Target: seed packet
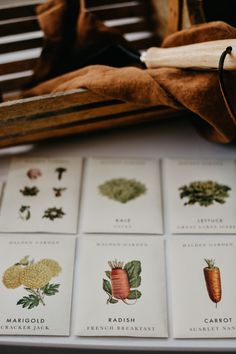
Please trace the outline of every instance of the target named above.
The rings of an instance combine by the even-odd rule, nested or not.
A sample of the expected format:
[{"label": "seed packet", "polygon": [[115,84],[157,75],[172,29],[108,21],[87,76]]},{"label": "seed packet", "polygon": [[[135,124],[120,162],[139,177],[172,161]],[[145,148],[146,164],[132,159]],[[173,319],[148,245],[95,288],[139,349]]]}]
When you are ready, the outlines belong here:
[{"label": "seed packet", "polygon": [[82,228],[84,233],[125,233],[162,234],[162,213],[160,183],[160,174],[158,162],[152,160],[132,159],[91,158],[86,161],[85,175],[84,182]]},{"label": "seed packet", "polygon": [[39,232],[62,233],[76,233],[77,231],[79,200],[82,160],[78,158],[71,159],[65,158],[14,158],[11,164],[6,186],[3,198],[0,222],[0,232]]},{"label": "seed packet", "polygon": [[203,235],[195,237],[189,235],[176,238],[169,241],[170,252],[171,292],[172,298],[174,338],[219,338],[236,337],[236,308],[235,304],[236,282],[232,276],[236,267],[236,240],[234,236],[211,236]]},{"label": "seed packet", "polygon": [[164,255],[164,241],[154,236],[137,237],[131,236],[92,235],[79,237],[78,254],[79,263],[78,282],[78,299],[76,327],[76,335],[83,336],[104,336],[157,337],[167,337],[167,320]]},{"label": "seed packet", "polygon": [[169,215],[171,232],[175,233],[190,234],[188,233],[236,234],[236,190],[235,186],[236,174],[236,163],[232,160],[209,160],[174,159],[164,161],[164,174],[165,190],[164,192],[167,197],[167,212]]},{"label": "seed packet", "polygon": [[0,291],[1,295],[0,308],[0,334],[5,335],[45,335],[68,336],[70,332],[70,318],[73,274],[75,243],[75,238],[51,235],[38,237],[33,235],[24,236],[20,235],[9,235],[0,237],[0,269],[1,273],[0,282]]}]

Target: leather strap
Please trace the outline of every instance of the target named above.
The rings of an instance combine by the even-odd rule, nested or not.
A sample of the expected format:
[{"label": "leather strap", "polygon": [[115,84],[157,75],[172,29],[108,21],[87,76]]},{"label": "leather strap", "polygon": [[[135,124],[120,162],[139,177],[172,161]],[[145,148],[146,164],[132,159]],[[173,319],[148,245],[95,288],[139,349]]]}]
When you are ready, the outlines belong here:
[{"label": "leather strap", "polygon": [[225,49],[225,50],[221,55],[219,62],[219,82],[220,88],[224,101],[226,107],[232,121],[236,124],[236,116],[233,110],[233,108],[228,95],[226,91],[224,80],[224,63],[226,56],[231,54],[232,48],[231,46],[230,46]]}]

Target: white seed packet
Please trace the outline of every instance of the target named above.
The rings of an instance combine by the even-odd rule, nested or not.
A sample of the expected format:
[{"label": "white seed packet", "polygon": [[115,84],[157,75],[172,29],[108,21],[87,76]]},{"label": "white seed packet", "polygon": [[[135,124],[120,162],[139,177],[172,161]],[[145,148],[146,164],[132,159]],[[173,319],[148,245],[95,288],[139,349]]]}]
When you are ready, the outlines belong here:
[{"label": "white seed packet", "polygon": [[108,158],[89,158],[86,162],[83,197],[83,206],[82,229],[84,233],[117,233],[160,234],[163,232],[162,225],[162,207],[161,202],[160,179],[159,162],[152,160]]},{"label": "white seed packet", "polygon": [[234,274],[236,267],[236,238],[232,236],[202,236],[194,237],[189,235],[184,237],[179,236],[175,239],[169,240],[171,267],[171,290],[172,298],[174,338],[219,338],[236,337],[236,305],[235,301],[236,287],[236,283]]},{"label": "white seed packet", "polygon": [[78,308],[76,324],[76,335],[83,336],[162,337],[168,337],[167,320],[166,297],[164,249],[164,241],[154,236],[137,237],[131,236],[96,236],[83,236],[79,237],[78,254],[79,263],[78,284]]},{"label": "white seed packet", "polygon": [[199,233],[224,234],[222,233],[232,234],[236,234],[236,189],[235,185],[236,177],[236,163],[232,160],[218,160],[212,159],[202,160],[180,159],[164,160],[164,171],[165,191],[167,198],[167,213],[169,213],[171,233],[192,234]]},{"label": "white seed packet", "polygon": [[74,237],[67,238],[62,235],[58,236],[53,235],[40,237],[32,235],[25,236],[19,235],[10,235],[0,237],[0,269],[1,273],[0,284],[0,292],[1,296],[0,307],[0,335],[45,335],[68,336],[70,333],[70,318],[72,294],[73,271],[74,263],[75,241]]},{"label": "white seed packet", "polygon": [[79,200],[82,166],[82,159],[78,158],[16,158],[12,160],[2,203],[2,210],[0,220],[0,232],[38,232],[61,233],[76,233],[78,221]]}]

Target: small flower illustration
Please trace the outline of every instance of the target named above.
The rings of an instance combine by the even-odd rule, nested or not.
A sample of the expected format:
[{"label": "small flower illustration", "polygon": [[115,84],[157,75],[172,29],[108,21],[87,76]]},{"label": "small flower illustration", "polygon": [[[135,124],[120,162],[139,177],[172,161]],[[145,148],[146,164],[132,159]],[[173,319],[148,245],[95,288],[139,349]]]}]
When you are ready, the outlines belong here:
[{"label": "small flower illustration", "polygon": [[36,168],[33,168],[27,171],[27,175],[30,179],[34,180],[37,179],[37,178],[42,176],[42,173],[40,169]]}]

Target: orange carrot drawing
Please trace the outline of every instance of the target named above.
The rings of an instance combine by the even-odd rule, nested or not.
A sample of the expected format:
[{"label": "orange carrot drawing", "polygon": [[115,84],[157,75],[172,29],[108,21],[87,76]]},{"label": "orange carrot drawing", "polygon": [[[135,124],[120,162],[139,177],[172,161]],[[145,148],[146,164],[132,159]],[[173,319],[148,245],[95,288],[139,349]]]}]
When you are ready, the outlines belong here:
[{"label": "orange carrot drawing", "polygon": [[207,265],[208,266],[204,268],[204,275],[208,294],[211,300],[215,303],[217,308],[217,303],[220,302],[222,294],[221,281],[220,270],[219,268],[215,266],[215,260],[211,259],[203,259],[206,261]]}]

